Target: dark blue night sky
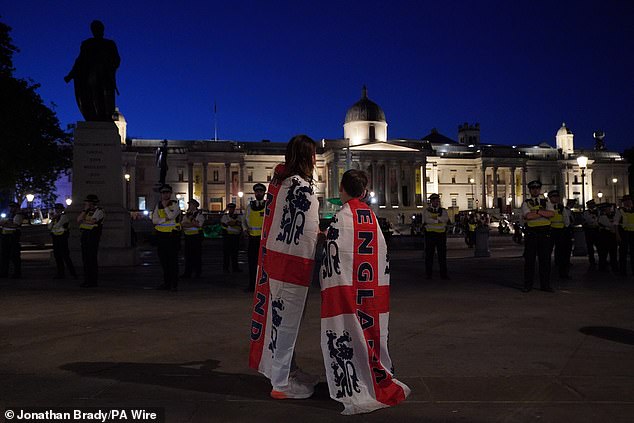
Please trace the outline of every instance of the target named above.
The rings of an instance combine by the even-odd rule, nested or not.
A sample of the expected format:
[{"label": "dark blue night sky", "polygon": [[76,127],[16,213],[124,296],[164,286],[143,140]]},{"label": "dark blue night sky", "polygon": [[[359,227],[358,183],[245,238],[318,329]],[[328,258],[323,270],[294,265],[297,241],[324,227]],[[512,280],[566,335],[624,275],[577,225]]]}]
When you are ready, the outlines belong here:
[{"label": "dark blue night sky", "polygon": [[634,112],[634,2],[628,1],[341,1],[34,1],[4,2],[0,18],[13,28],[12,38],[21,51],[15,57],[16,74],[43,84],[39,92],[47,103],[53,103],[63,126],[82,118],[74,102],[72,83],[66,86],[62,77],[70,70],[82,40],[90,36],[89,23],[98,18],[106,24],[106,37],[116,40],[123,61],[117,78],[121,94],[117,102],[128,123],[129,137],[188,139],[208,139],[214,136],[213,102],[217,102],[218,138],[245,141],[285,141],[298,132],[317,138],[342,138],[345,110],[360,98],[362,85],[367,84],[369,97],[385,109],[389,138],[421,138],[435,128],[455,140],[458,124],[480,122],[483,142],[506,144],[534,144],[545,141],[554,146],[554,137],[563,120],[574,131],[576,148],[592,148],[592,131],[603,128],[608,149],[621,151],[633,145],[630,135]]}]

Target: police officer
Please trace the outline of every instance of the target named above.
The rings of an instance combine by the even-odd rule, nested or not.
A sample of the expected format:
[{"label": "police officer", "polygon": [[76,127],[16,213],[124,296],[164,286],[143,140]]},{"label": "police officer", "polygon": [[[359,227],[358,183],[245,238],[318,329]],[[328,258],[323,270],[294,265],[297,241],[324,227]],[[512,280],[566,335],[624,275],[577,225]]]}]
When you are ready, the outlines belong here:
[{"label": "police officer", "polygon": [[159,259],[163,270],[163,283],[155,289],[177,291],[178,277],[178,252],[180,247],[181,225],[181,211],[176,201],[171,199],[172,193],[172,186],[165,184],[159,188],[161,199],[156,205],[152,214],[152,221],[154,225]]},{"label": "police officer", "polygon": [[8,277],[10,263],[13,262],[13,272],[12,277],[17,279],[21,277],[21,247],[20,242],[21,232],[20,228],[23,222],[24,217],[20,211],[19,206],[15,201],[9,204],[9,211],[6,217],[0,221],[0,226],[2,253],[0,268],[0,277],[4,278]]},{"label": "police officer", "polygon": [[202,262],[201,258],[202,252],[203,230],[203,226],[205,218],[201,210],[198,209],[199,203],[196,199],[191,199],[188,203],[188,209],[183,218],[182,225],[185,241],[185,270],[182,278],[190,278],[193,272],[196,277],[201,277],[201,266]]},{"label": "police officer", "polygon": [[571,212],[562,204],[560,195],[558,190],[553,190],[548,193],[549,200],[553,208],[554,214],[550,219],[551,235],[551,241],[552,243],[551,252],[554,248],[554,260],[558,270],[559,279],[569,279],[570,257],[572,245],[571,236]]},{"label": "police officer", "polygon": [[224,257],[223,268],[223,272],[229,272],[229,266],[231,265],[233,272],[242,272],[238,265],[238,256],[240,236],[242,229],[241,217],[235,213],[236,205],[230,202],[227,206],[227,213],[223,214],[221,220],[221,224],[223,232],[223,253]]},{"label": "police officer", "polygon": [[599,214],[594,200],[592,199],[586,202],[586,209],[583,214],[583,226],[589,263],[589,269],[593,271],[596,267],[596,263],[594,255],[595,246],[598,254],[599,227],[598,222]]},{"label": "police officer", "polygon": [[550,220],[554,215],[551,204],[546,201],[540,194],[542,185],[540,181],[534,180],[528,184],[530,195],[523,203],[521,208],[523,219],[526,225],[526,237],[524,255],[525,262],[524,273],[524,285],[523,292],[528,292],[532,289],[536,258],[539,258],[539,271],[540,287],[543,291],[550,292],[554,292],[550,285],[550,257],[551,251],[550,228],[551,223]]},{"label": "police officer", "polygon": [[84,287],[96,287],[98,284],[98,249],[101,236],[103,223],[105,216],[103,209],[97,206],[99,200],[97,195],[91,194],[84,199],[84,208],[77,218],[79,224],[81,236],[81,246],[84,275],[84,282],[79,286]]},{"label": "police officer", "polygon": [[447,272],[446,253],[447,255],[446,233],[447,225],[449,218],[446,210],[440,206],[440,196],[434,192],[429,198],[431,204],[423,213],[422,221],[425,228],[425,260],[426,278],[431,280],[432,276],[434,255],[437,250],[441,279],[449,279]]},{"label": "police officer", "polygon": [[259,254],[259,250],[264,214],[265,203],[264,198],[266,192],[266,188],[262,183],[258,183],[253,186],[255,196],[255,200],[250,201],[245,211],[242,223],[243,229],[248,238],[248,254],[249,276],[249,284],[245,292],[253,291],[255,287]]},{"label": "police officer", "polygon": [[49,230],[51,234],[53,246],[53,251],[56,263],[57,273],[53,279],[63,279],[65,276],[65,266],[73,278],[76,279],[77,275],[71,259],[68,245],[69,233],[69,219],[65,212],[64,204],[59,203],[54,204],[54,213],[48,225]]},{"label": "police officer", "polygon": [[622,199],[622,207],[618,209],[615,219],[615,224],[618,226],[617,231],[617,237],[619,244],[619,269],[622,276],[627,276],[627,257],[629,252],[630,263],[633,276],[634,274],[634,209],[631,195],[627,194]]},{"label": "police officer", "polygon": [[619,271],[617,255],[616,220],[616,212],[612,203],[603,203],[598,207],[599,213],[598,223],[599,227],[598,243],[599,271],[608,271],[608,255],[611,269],[615,273]]}]

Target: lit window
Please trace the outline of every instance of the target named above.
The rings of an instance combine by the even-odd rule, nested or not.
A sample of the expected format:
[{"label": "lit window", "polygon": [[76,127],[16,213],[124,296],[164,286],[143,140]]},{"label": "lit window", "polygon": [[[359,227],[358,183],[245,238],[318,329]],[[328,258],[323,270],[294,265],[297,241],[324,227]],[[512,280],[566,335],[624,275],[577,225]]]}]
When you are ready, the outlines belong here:
[{"label": "lit window", "polygon": [[139,196],[138,199],[138,209],[141,210],[146,210],[146,197],[144,196]]}]

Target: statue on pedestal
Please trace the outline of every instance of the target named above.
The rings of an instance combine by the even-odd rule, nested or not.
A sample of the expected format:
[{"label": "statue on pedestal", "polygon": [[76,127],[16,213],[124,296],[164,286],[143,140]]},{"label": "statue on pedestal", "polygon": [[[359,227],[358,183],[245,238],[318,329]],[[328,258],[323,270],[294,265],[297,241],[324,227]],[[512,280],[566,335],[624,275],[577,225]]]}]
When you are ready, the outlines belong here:
[{"label": "statue on pedestal", "polygon": [[598,130],[593,133],[593,135],[595,142],[595,150],[600,151],[605,150],[605,140],[604,142],[605,135],[604,131],[600,130]]},{"label": "statue on pedestal", "polygon": [[112,122],[115,109],[115,91],[118,95],[115,74],[120,64],[120,58],[115,42],[104,38],[105,27],[101,21],[96,20],[91,23],[91,30],[94,36],[82,42],[79,55],[76,60],[72,69],[64,79],[67,83],[74,79],[75,96],[80,111],[86,121],[101,121]]},{"label": "statue on pedestal", "polygon": [[163,140],[161,147],[157,148],[156,155],[156,164],[160,169],[159,182],[159,186],[165,185],[166,176],[168,168],[167,159],[168,155],[167,140]]}]

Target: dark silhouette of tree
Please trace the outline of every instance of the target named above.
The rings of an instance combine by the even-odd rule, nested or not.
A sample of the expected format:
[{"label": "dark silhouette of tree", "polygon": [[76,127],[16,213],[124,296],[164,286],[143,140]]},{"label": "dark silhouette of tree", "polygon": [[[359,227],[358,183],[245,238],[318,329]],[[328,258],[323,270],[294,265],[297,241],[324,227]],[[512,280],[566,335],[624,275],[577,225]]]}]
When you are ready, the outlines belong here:
[{"label": "dark silhouette of tree", "polygon": [[13,54],[20,50],[12,44],[9,26],[0,21],[0,197],[0,203],[5,203],[15,198],[20,204],[28,193],[33,193],[42,203],[51,204],[55,199],[55,183],[61,173],[70,168],[72,151],[70,143],[70,135],[61,129],[59,121],[54,111],[45,104],[37,92],[39,85],[29,80],[14,77]]}]

